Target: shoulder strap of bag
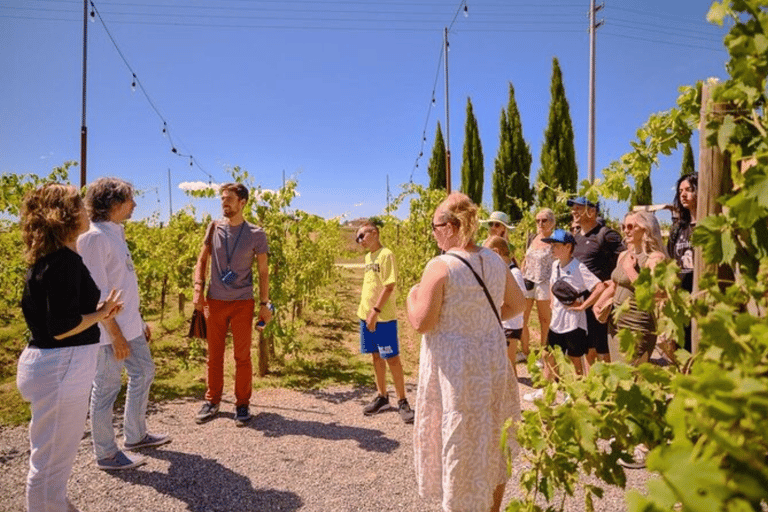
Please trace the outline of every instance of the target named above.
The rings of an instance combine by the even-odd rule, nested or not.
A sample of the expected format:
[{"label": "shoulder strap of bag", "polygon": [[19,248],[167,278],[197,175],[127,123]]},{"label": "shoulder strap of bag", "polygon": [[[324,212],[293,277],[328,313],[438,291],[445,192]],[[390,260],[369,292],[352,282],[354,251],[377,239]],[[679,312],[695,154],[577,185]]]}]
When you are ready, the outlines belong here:
[{"label": "shoulder strap of bag", "polygon": [[455,257],[464,263],[472,272],[477,281],[482,288],[490,304],[499,324],[503,328],[501,319],[496,307],[490,294],[484,282],[471,265],[467,260],[460,256],[454,253],[448,252],[444,254]]}]

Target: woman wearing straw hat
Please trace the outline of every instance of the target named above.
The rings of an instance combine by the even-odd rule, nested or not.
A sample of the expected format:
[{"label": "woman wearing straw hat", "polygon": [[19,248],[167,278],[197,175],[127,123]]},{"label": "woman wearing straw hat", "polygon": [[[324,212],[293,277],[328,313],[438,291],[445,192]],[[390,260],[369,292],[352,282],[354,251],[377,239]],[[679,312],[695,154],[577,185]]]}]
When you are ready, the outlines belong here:
[{"label": "woman wearing straw hat", "polygon": [[498,236],[502,238],[506,241],[508,241],[509,230],[514,229],[509,217],[505,212],[495,211],[491,213],[488,219],[480,220],[480,222],[488,225],[489,232],[488,237],[494,236]]}]

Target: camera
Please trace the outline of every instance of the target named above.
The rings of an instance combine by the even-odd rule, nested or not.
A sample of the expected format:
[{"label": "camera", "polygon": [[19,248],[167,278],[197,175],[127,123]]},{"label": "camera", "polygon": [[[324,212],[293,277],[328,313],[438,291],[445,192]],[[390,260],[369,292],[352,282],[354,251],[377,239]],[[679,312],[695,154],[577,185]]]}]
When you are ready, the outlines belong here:
[{"label": "camera", "polygon": [[232,271],[233,270],[227,269],[223,271],[222,271],[220,275],[220,279],[224,284],[228,285],[233,283],[237,278],[237,274]]}]

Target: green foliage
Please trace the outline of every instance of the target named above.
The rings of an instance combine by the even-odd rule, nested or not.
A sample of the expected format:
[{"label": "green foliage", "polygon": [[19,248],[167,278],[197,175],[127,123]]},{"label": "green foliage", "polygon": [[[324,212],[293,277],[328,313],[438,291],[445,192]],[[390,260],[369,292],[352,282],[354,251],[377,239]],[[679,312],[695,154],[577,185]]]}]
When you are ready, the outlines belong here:
[{"label": "green foliage", "polygon": [[684,146],[683,157],[681,165],[681,176],[689,175],[695,173],[695,164],[694,157],[692,149],[690,142],[686,142]]},{"label": "green foliage", "polygon": [[440,122],[438,120],[436,129],[435,140],[431,156],[428,167],[428,174],[430,178],[429,189],[446,189],[446,150],[445,143],[441,128]]},{"label": "green foliage", "polygon": [[479,135],[477,121],[474,115],[471,100],[472,99],[468,98],[466,111],[465,134],[461,172],[462,179],[460,191],[464,193],[478,206],[482,203],[482,199],[484,180],[484,166],[482,146]]},{"label": "green foliage", "polygon": [[635,183],[635,187],[631,196],[630,205],[632,207],[640,205],[649,205],[653,204],[652,186],[650,174],[644,178],[640,179]]},{"label": "green foliage", "polygon": [[523,138],[521,121],[519,112],[514,95],[514,88],[510,82],[509,87],[509,100],[506,112],[502,109],[500,121],[500,140],[498,153],[494,163],[493,184],[493,206],[494,210],[508,213],[513,221],[519,221],[528,209],[533,200],[533,190],[530,185],[530,170],[532,158],[529,146]]},{"label": "green foliage", "polygon": [[551,99],[548,124],[544,134],[544,141],[541,151],[541,165],[538,172],[537,181],[538,206],[553,208],[560,190],[571,194],[575,192],[578,179],[578,170],[575,157],[574,136],[570,113],[562,78],[562,73],[557,58],[553,58],[553,69],[550,88]]},{"label": "green foliage", "polygon": [[[651,272],[644,269],[635,284],[638,308],[657,311],[658,332],[682,345],[683,325],[692,317],[698,325],[699,349],[695,356],[679,349],[674,364],[666,368],[643,364],[634,368],[619,363],[599,364],[585,378],[577,380],[568,375],[546,392],[552,397],[557,388],[576,398],[571,402],[553,407],[541,405],[537,412],[527,414],[519,438],[533,464],[520,480],[528,494],[525,501],[512,503],[510,510],[543,510],[533,502],[537,495],[550,500],[558,489],[572,495],[576,483],[572,476],[580,471],[595,476],[607,484],[624,485],[623,471],[613,464],[618,457],[627,458],[636,444],[643,443],[650,448],[646,467],[658,476],[647,483],[647,493],[632,491],[627,496],[629,511],[761,511],[768,506],[768,278],[768,125],[765,114],[768,61],[768,12],[761,0],[728,0],[713,3],[708,16],[712,22],[733,24],[724,41],[730,54],[728,80],[714,86],[713,103],[728,103],[725,115],[710,115],[706,120],[706,140],[731,157],[730,178],[736,188],[718,200],[726,207],[722,213],[699,220],[692,239],[708,266],[730,266],[736,274],[734,282],[721,282],[712,270],[704,273],[698,284],[699,291],[694,297],[681,289],[674,262],[660,264]],[[698,87],[682,87],[678,107],[652,116],[640,130],[630,152],[604,170],[604,180],[591,187],[583,184],[583,192],[626,201],[631,191],[625,178],[645,179],[660,157],[688,142],[702,108]],[[628,353],[636,342],[631,331],[619,331],[622,350]],[[594,498],[600,495],[599,485],[585,486],[585,509],[590,510]],[[548,510],[562,509],[552,504]]]}]

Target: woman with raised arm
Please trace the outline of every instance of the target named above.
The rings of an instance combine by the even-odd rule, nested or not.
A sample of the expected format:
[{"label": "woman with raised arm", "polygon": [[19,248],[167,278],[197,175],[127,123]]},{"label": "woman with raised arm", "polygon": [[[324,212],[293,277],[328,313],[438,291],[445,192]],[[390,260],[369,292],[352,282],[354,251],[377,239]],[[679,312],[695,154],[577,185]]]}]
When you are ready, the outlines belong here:
[{"label": "woman with raised arm", "polygon": [[484,512],[499,510],[507,477],[505,455],[511,450],[513,455],[518,449],[513,433],[509,432],[507,449],[502,451],[500,444],[504,423],[508,418],[519,419],[520,414],[517,382],[506,355],[505,338],[500,322],[524,311],[523,295],[505,264],[494,252],[473,243],[478,224],[477,208],[465,194],[452,193],[439,205],[433,216],[432,227],[437,244],[446,253],[429,261],[419,284],[411,289],[407,301],[408,318],[416,330],[424,335],[421,346],[414,438],[415,465],[420,496],[442,500],[443,511]]},{"label": "woman with raised arm", "polygon": [[30,466],[26,488],[26,502],[28,512],[77,512],[67,498],[67,483],[84,430],[91,386],[95,374],[100,332],[96,322],[113,317],[121,309],[120,292],[112,291],[104,303],[98,304],[100,292],[76,250],[77,237],[88,229],[89,220],[77,189],[69,185],[47,184],[29,192],[24,198],[21,208],[21,232],[25,248],[25,257],[29,265],[22,300],[22,309],[31,337],[18,362],[17,385],[23,398],[31,403],[32,419],[30,423]]}]

